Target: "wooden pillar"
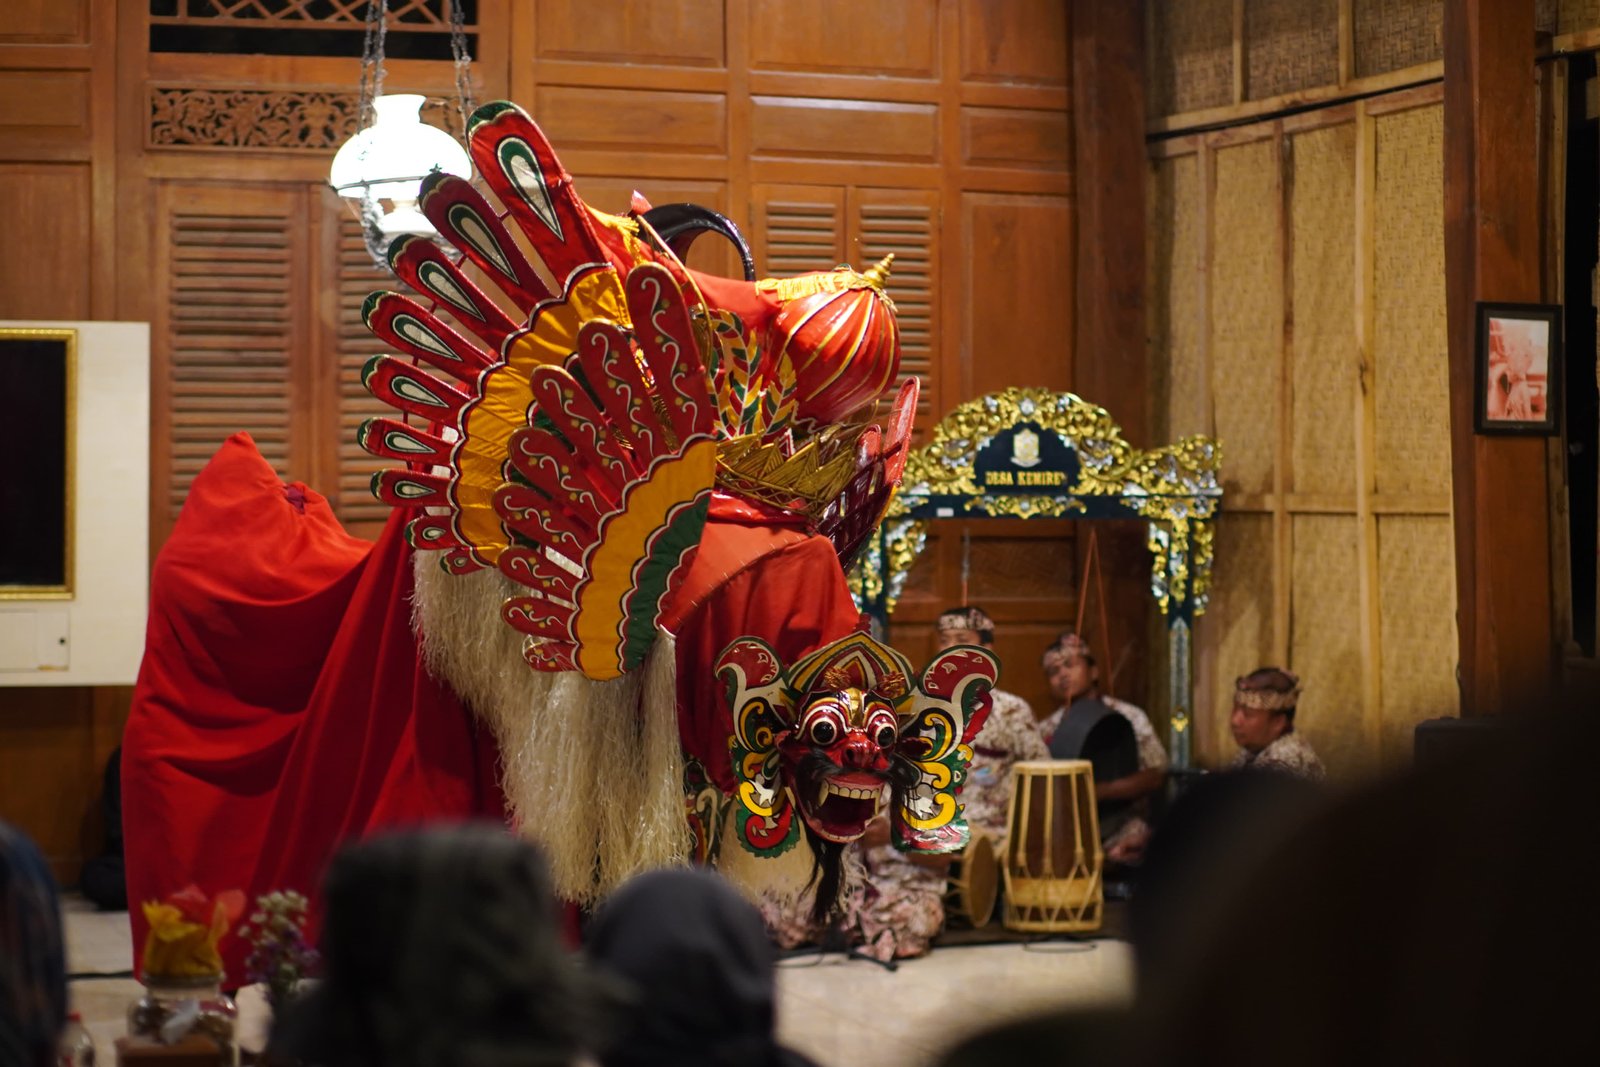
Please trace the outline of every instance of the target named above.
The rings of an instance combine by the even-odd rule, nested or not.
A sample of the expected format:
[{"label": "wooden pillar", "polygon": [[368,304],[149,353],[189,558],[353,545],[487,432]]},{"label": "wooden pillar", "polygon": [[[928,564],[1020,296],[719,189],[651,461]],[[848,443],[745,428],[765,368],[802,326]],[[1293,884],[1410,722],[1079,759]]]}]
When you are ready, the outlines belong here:
[{"label": "wooden pillar", "polygon": [[[1073,392],[1111,412],[1129,441],[1140,448],[1162,443],[1150,440],[1147,358],[1145,197],[1148,166],[1145,142],[1145,18],[1142,4],[1068,0],[1071,45],[1073,177],[1076,192]],[[1117,670],[1117,695],[1142,701],[1150,657],[1165,657],[1165,649],[1148,649],[1149,560],[1142,523],[1097,524],[1114,648],[1101,649],[1102,671]],[[1087,545],[1087,528],[1078,540]]]},{"label": "wooden pillar", "polygon": [[1462,711],[1467,715],[1538,708],[1553,687],[1556,659],[1552,628],[1547,471],[1544,438],[1478,436],[1473,433],[1475,304],[1479,301],[1538,302],[1541,298],[1537,122],[1534,61],[1534,0],[1456,0],[1444,7],[1444,206],[1454,512]]}]

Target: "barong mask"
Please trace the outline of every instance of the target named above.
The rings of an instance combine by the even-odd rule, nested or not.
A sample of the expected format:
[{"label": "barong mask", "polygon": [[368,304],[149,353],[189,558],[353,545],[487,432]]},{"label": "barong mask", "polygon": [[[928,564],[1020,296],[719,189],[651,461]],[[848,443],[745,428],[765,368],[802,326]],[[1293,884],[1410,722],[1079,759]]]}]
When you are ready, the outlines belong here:
[{"label": "barong mask", "polygon": [[999,664],[988,650],[960,645],[939,655],[914,679],[908,659],[864,633],[855,633],[811,652],[786,669],[770,645],[750,636],[733,642],[718,659],[717,674],[726,686],[734,727],[730,748],[737,787],[736,834],[742,846],[759,855],[780,855],[800,841],[802,824],[819,839],[838,844],[858,839],[887,803],[893,843],[903,851],[946,853],[963,849],[969,836],[958,799],[972,755],[970,743],[986,719]]}]

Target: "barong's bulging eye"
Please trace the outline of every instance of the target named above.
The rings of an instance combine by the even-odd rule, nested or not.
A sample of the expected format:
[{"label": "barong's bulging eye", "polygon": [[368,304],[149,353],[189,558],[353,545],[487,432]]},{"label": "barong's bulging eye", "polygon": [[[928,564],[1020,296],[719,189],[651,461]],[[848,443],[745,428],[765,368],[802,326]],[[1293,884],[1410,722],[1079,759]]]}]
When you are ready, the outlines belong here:
[{"label": "barong's bulging eye", "polygon": [[889,707],[881,703],[875,703],[869,710],[865,720],[866,733],[881,750],[887,751],[895,745],[898,737],[898,726],[896,717]]},{"label": "barong's bulging eye", "polygon": [[830,719],[822,718],[813,722],[810,728],[811,739],[816,744],[824,746],[832,744],[836,738],[837,732],[835,725]]}]

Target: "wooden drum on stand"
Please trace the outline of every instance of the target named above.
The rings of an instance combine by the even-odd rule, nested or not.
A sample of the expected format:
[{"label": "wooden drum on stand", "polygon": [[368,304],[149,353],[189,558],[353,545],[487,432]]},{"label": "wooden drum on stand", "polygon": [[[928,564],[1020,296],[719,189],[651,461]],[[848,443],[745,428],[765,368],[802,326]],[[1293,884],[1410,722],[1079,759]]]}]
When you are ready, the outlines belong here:
[{"label": "wooden drum on stand", "polygon": [[948,887],[944,898],[947,923],[954,925],[962,925],[980,929],[991,921],[998,894],[999,873],[992,838],[973,827],[966,848],[960,853],[953,856],[948,875]]},{"label": "wooden drum on stand", "polygon": [[1058,933],[1098,930],[1103,920],[1103,862],[1091,762],[1084,760],[1020,761],[1013,765],[1014,787],[1008,818],[1008,838],[1002,861],[1006,891],[1003,925],[1009,929],[1031,932]]}]

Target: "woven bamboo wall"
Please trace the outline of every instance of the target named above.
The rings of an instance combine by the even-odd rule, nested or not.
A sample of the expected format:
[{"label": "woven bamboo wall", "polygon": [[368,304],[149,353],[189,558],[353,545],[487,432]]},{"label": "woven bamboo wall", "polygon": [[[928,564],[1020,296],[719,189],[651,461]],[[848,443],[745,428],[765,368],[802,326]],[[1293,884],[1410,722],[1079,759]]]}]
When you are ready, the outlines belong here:
[{"label": "woven bamboo wall", "polygon": [[[1257,117],[1278,110],[1384,91],[1437,78],[1442,71],[1442,29],[1445,0],[1241,0],[1145,0],[1149,32],[1148,115],[1157,130],[1183,129]],[[1549,7],[1547,18],[1552,28],[1557,21],[1556,0],[1540,0]],[[1562,11],[1562,20],[1581,23],[1584,15]],[[1600,7],[1600,0],[1587,0],[1588,7]],[[1575,5],[1579,0],[1559,0],[1564,5]]]},{"label": "woven bamboo wall", "polygon": [[[1555,32],[1563,34],[1593,29],[1600,26],[1600,0],[1556,0],[1556,21]],[[1540,28],[1544,28],[1547,15],[1541,11]]]},{"label": "woven bamboo wall", "polygon": [[1251,0],[1245,6],[1246,98],[1257,100],[1337,82],[1339,74],[1338,0]]},{"label": "woven bamboo wall", "polygon": [[1269,515],[1224,513],[1219,521],[1216,541],[1215,582],[1211,607],[1196,625],[1201,644],[1197,651],[1195,756],[1204,765],[1218,765],[1236,750],[1229,731],[1228,715],[1235,676],[1271,660],[1274,622],[1273,521]]},{"label": "woven bamboo wall", "polygon": [[1535,0],[1535,21],[1536,31],[1553,34],[1557,31],[1559,23],[1559,0]]},{"label": "woven bamboo wall", "polygon": [[[1233,677],[1263,664],[1284,663],[1305,679],[1302,726],[1335,777],[1354,777],[1409,757],[1414,723],[1456,710],[1453,556],[1449,510],[1448,406],[1445,379],[1440,86],[1433,85],[1268,123],[1198,134],[1154,144],[1150,204],[1152,378],[1167,437],[1188,429],[1197,396],[1210,399],[1206,430],[1222,439],[1226,496],[1218,534],[1213,605],[1196,626],[1196,756],[1203,765],[1220,764],[1234,753],[1226,722]],[[1186,274],[1199,255],[1198,279]]]},{"label": "woven bamboo wall", "polygon": [[1411,727],[1424,719],[1455,713],[1458,703],[1455,675],[1457,641],[1454,620],[1455,590],[1452,528],[1448,516],[1382,516],[1378,522],[1379,587],[1383,652],[1381,663],[1382,711],[1381,759],[1389,765],[1405,761],[1411,751]]},{"label": "woven bamboo wall", "polygon": [[1226,491],[1260,493],[1272,488],[1278,397],[1278,353],[1282,344],[1280,248],[1276,219],[1269,206],[1278,200],[1279,163],[1272,144],[1264,141],[1221,149],[1216,153],[1215,242],[1210,271],[1212,282],[1212,400],[1216,432],[1229,442],[1224,473]]},{"label": "woven bamboo wall", "polygon": [[1356,76],[1367,77],[1399,70],[1442,59],[1443,4],[1440,0],[1355,0],[1353,7],[1354,61]]},{"label": "woven bamboo wall", "polygon": [[1290,169],[1292,180],[1290,231],[1292,262],[1292,396],[1290,480],[1296,492],[1349,493],[1355,484],[1354,442],[1356,383],[1348,365],[1355,348],[1354,238],[1355,136],[1352,123],[1304,132],[1291,138]]},{"label": "woven bamboo wall", "polygon": [[1147,95],[1151,115],[1168,115],[1227,104],[1233,97],[1233,29],[1231,0],[1148,0],[1150,75]]},{"label": "woven bamboo wall", "polygon": [[1211,419],[1205,403],[1205,374],[1202,338],[1205,311],[1202,266],[1202,224],[1198,167],[1194,156],[1156,162],[1146,208],[1149,213],[1147,260],[1152,392],[1151,426],[1154,440],[1171,440],[1187,434],[1204,432]]},{"label": "woven bamboo wall", "polygon": [[1297,724],[1330,768],[1341,771],[1362,767],[1370,760],[1371,744],[1362,710],[1362,651],[1355,621],[1359,616],[1358,582],[1352,580],[1359,570],[1358,523],[1352,515],[1297,515],[1292,518],[1291,619],[1289,661],[1306,683],[1297,717]]},{"label": "woven bamboo wall", "polygon": [[1377,488],[1383,494],[1437,490],[1448,485],[1451,472],[1448,420],[1417,418],[1418,411],[1447,411],[1448,401],[1443,236],[1442,108],[1429,106],[1376,118],[1375,289]]}]

